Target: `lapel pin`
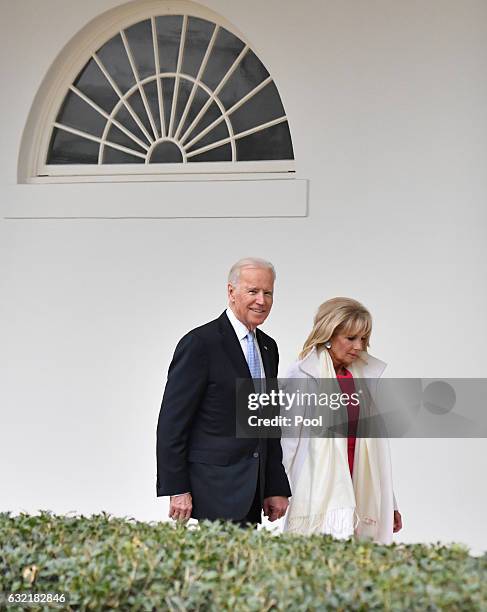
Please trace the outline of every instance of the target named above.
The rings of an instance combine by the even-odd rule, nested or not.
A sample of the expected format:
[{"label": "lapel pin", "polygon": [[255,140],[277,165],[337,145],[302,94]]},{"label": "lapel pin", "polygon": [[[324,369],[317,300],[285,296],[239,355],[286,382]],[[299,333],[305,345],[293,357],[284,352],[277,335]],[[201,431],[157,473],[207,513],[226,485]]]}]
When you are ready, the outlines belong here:
[{"label": "lapel pin", "polygon": [[267,350],[267,346],[265,345],[264,344],[264,349]]}]

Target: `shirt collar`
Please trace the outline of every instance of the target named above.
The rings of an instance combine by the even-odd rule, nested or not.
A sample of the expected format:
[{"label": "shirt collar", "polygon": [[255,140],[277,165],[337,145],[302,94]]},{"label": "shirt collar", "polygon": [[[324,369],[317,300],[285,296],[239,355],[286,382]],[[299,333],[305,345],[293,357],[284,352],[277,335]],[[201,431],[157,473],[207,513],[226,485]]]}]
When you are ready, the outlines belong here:
[{"label": "shirt collar", "polygon": [[228,307],[225,312],[229,320],[232,325],[239,340],[241,340],[246,337],[249,332],[248,328],[236,317],[232,310]]}]

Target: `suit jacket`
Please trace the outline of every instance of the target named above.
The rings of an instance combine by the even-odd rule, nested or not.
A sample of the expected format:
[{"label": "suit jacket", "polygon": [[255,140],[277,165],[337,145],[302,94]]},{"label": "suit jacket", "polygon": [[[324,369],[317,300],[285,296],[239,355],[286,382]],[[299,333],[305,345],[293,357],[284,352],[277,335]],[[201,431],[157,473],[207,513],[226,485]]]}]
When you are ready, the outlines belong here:
[{"label": "suit jacket", "polygon": [[[193,500],[192,517],[199,519],[229,519],[240,520],[247,515],[255,495],[258,481],[261,503],[265,497],[277,495],[289,497],[291,493],[287,477],[282,463],[282,451],[279,439],[236,438],[236,379],[252,379],[239,341],[225,312],[218,318],[189,332],[178,343],[169,370],[157,427],[157,496],[163,496],[191,492]],[[267,380],[277,377],[278,359],[277,345],[271,337],[257,329],[256,334]]]}]

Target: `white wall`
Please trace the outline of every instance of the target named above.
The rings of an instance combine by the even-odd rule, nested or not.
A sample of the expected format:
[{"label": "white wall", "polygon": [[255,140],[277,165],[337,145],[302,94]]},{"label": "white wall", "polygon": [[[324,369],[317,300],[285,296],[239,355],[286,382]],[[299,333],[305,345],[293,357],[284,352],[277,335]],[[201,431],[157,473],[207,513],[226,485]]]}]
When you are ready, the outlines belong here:
[{"label": "white wall", "polygon": [[[20,221],[0,219],[1,396],[0,510],[106,512],[154,520],[166,517],[166,502],[155,498],[155,427],[167,368],[177,339],[188,329],[219,314],[225,306],[225,275],[231,262],[248,254],[271,258],[279,271],[275,307],[264,328],[279,341],[283,369],[292,361],[308,331],[318,303],[337,294],[357,297],[369,307],[376,319],[371,352],[390,363],[389,376],[484,377],[486,291],[482,264],[486,261],[485,218],[487,150],[487,4],[483,0],[373,1],[207,0],[207,6],[223,15],[248,37],[278,84],[292,129],[299,177],[310,179],[309,217],[293,219],[215,219]],[[487,467],[485,440],[393,440],[394,483],[406,526],[398,541],[462,541],[479,551],[487,548],[487,533],[483,527],[486,492],[482,484]],[[11,206],[4,196],[16,182],[18,148],[29,109],[40,82],[60,49],[85,23],[118,3],[114,0],[1,0],[2,78],[1,207]],[[57,186],[27,186],[38,205],[46,208]]]}]

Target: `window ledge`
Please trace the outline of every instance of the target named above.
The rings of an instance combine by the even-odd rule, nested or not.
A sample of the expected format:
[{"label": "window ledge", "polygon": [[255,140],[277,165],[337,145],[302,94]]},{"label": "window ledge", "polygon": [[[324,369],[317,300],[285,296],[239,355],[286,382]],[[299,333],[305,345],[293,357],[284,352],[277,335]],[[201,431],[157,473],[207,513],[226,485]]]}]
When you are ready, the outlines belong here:
[{"label": "window ledge", "polygon": [[307,217],[308,180],[291,178],[268,179],[230,179],[225,180],[187,180],[136,182],[59,184],[24,184],[12,185],[3,189],[3,217],[7,219],[64,219],[87,218],[113,219],[132,218],[176,218]]}]

